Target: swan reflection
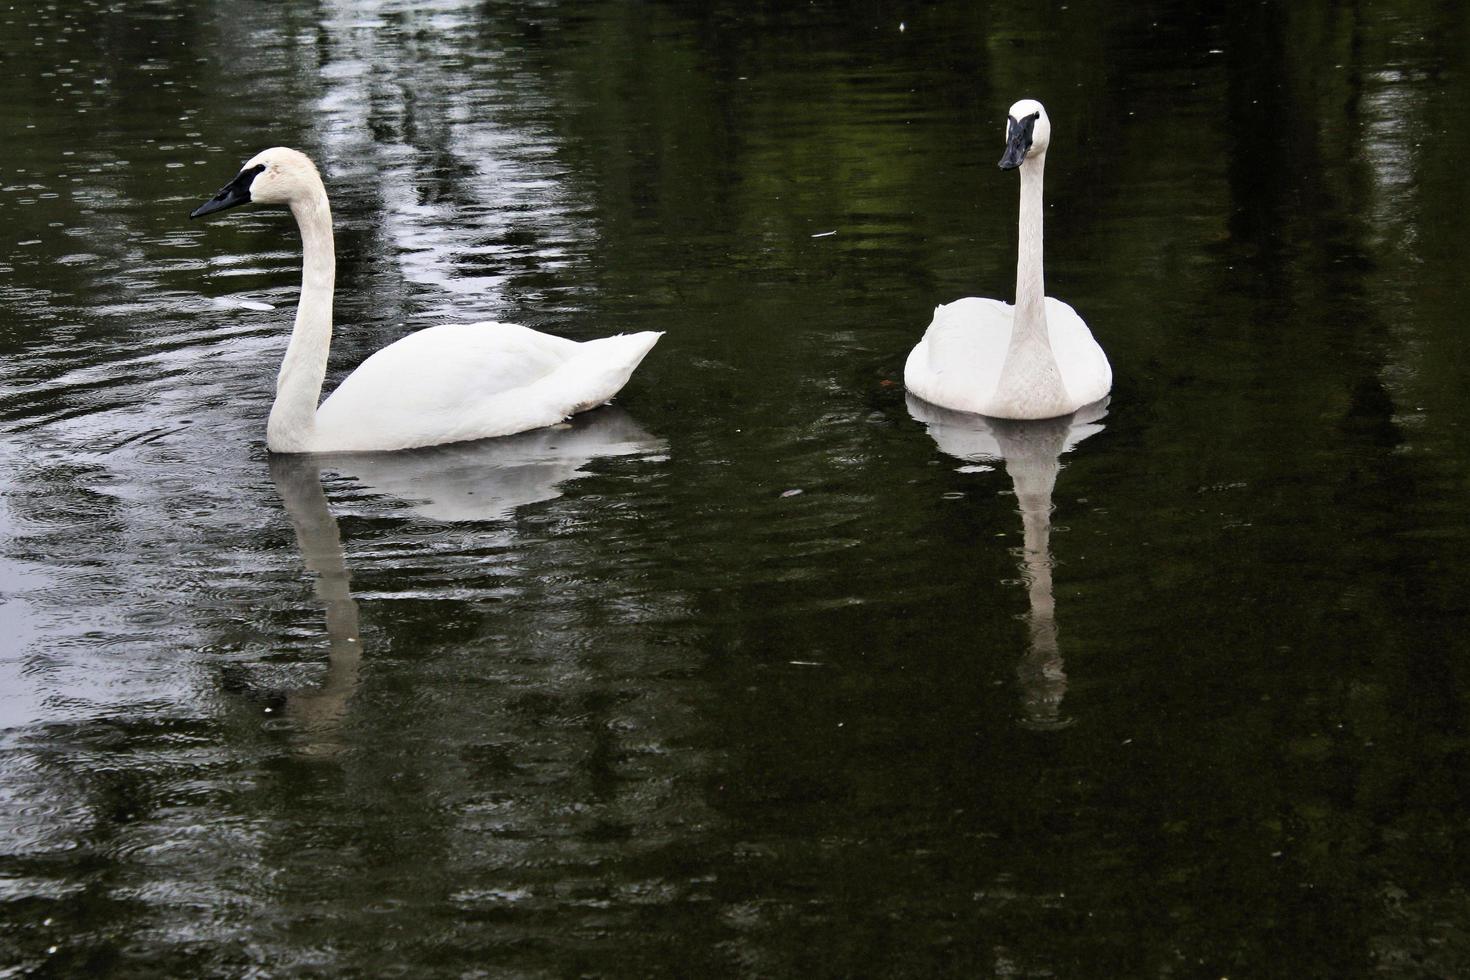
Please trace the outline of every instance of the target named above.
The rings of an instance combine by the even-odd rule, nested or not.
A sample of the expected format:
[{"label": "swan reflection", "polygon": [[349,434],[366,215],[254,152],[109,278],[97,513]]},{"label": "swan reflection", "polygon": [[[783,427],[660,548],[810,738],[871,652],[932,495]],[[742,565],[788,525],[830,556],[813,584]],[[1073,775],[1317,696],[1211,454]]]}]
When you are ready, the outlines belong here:
[{"label": "swan reflection", "polygon": [[419,516],[447,522],[500,520],[511,516],[518,508],[560,497],[562,484],[580,474],[582,468],[596,458],[658,454],[666,449],[664,441],[650,435],[617,406],[606,406],[559,425],[501,438],[389,453],[343,453],[311,457],[320,470],[333,472],[362,484],[366,490],[403,500]]},{"label": "swan reflection", "polygon": [[663,453],[667,444],[643,430],[623,410],[609,406],[582,415],[567,424],[503,438],[394,453],[329,455],[271,454],[269,474],[290,518],[306,569],[316,575],[315,592],[325,608],[328,655],[326,677],[315,689],[292,691],[286,697],[285,714],[299,731],[311,733],[308,751],[324,752],[336,747],[328,739],[337,729],[358,683],[362,654],[358,607],[352,596],[340,532],[320,479],[325,470],[359,481],[367,491],[403,499],[417,515],[441,521],[486,521],[507,518],[519,507],[560,497],[562,484],[578,476],[596,458]]},{"label": "swan reflection", "polygon": [[1029,648],[1016,669],[1023,696],[1023,725],[1040,730],[1060,729],[1072,723],[1059,710],[1068,684],[1058,642],[1050,546],[1052,500],[1061,454],[1102,429],[1101,419],[1106,415],[1107,397],[1062,418],[1036,421],[1004,420],[957,412],[931,405],[910,394],[906,401],[911,416],[924,424],[942,452],[971,463],[1003,459],[1022,515],[1024,538],[1019,567],[1029,595]]},{"label": "swan reflection", "polygon": [[[357,686],[362,653],[357,605],[350,592],[350,575],[346,567],[338,526],[321,485],[319,468],[308,456],[273,454],[269,462],[271,479],[290,517],[306,569],[316,575],[315,592],[325,607],[328,654],[326,676],[315,689],[291,691],[287,696],[284,713],[299,729],[317,736],[334,732],[343,717],[348,699]],[[311,748],[316,751],[330,750],[331,745],[312,741]]]}]

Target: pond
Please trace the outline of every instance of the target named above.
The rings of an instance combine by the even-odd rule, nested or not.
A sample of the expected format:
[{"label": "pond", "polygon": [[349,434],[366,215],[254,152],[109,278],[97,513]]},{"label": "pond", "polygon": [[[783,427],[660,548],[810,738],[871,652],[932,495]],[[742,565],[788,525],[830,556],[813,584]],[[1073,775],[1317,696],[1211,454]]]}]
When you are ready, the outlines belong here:
[{"label": "pond", "polygon": [[[1470,972],[1469,360],[1463,353],[1469,252],[1470,13],[1426,0],[1372,4],[796,4],[327,0],[256,4],[23,0],[0,11],[7,82],[0,161],[0,976],[1454,976]],[[328,388],[380,346],[430,324],[504,319],[578,340],[651,328],[665,334],[613,405],[524,436],[391,455],[299,458],[265,452],[265,423],[299,285],[300,244],[288,212],[259,206],[192,223],[187,216],[260,148],[300,147],[322,168],[337,221],[337,312]],[[938,304],[971,294],[1011,299],[1016,255],[1016,174],[999,171],[1007,106],[1030,95],[1048,107],[1047,287],[1086,318],[1113,362],[1111,401],[1072,423],[990,425],[906,399],[902,363]]]}]

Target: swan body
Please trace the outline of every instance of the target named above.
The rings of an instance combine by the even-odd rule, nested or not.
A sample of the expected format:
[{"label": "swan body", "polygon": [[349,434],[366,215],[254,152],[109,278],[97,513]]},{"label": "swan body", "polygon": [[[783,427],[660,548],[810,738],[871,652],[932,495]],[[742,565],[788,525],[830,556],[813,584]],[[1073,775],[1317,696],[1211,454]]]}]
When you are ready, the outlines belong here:
[{"label": "swan body", "polygon": [[968,297],[937,307],[925,336],[910,354],[905,371],[906,387],[924,400],[941,407],[998,418],[1039,419],[1067,415],[1106,396],[1111,386],[1111,370],[1106,357],[1083,320],[1069,304],[1051,297],[1045,297],[1045,317],[1051,364],[1037,350],[1033,358],[1041,363],[1030,386],[1012,372],[1009,388],[1001,388],[1015,327],[1016,307],[995,299]]},{"label": "swan body", "polygon": [[437,326],[415,332],[372,354],[318,407],[330,347],[335,264],[330,209],[322,181],[310,159],[297,151],[276,146],[249,160],[234,180],[190,215],[196,217],[248,202],[288,204],[301,231],[303,246],[302,290],[291,338],[277,380],[277,392],[267,426],[267,449],[283,453],[399,450],[509,435],[550,425],[611,400],[662,334],[650,331],[576,342],[512,324],[489,322]]},{"label": "swan body", "polygon": [[943,408],[1006,419],[1044,419],[1068,415],[1104,397],[1111,390],[1112,374],[1107,358],[1082,319],[1067,303],[1045,296],[1042,257],[1043,230],[1042,181],[1051,125],[1040,103],[1029,99],[1015,103],[1009,111],[1006,152],[1000,166],[1021,171],[1016,304],[970,297],[937,307],[926,333],[907,358],[904,385],[919,398]]},{"label": "swan body", "polygon": [[[509,323],[484,322],[436,326],[409,335],[369,356],[316,410],[314,432],[307,435],[308,451],[360,451],[410,448],[510,435],[556,424],[573,415],[606,403],[626,384],[633,370],[660,336],[649,332],[575,342]],[[404,384],[404,379],[424,379],[422,383]]]}]

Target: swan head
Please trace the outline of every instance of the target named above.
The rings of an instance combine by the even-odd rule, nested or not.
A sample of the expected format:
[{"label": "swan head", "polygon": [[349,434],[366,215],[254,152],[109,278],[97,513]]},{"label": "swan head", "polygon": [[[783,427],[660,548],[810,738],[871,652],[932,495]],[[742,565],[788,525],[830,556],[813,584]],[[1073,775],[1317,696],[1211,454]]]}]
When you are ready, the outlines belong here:
[{"label": "swan head", "polygon": [[1022,99],[1009,109],[1006,134],[1006,150],[998,165],[1003,169],[1014,169],[1022,165],[1026,160],[1044,154],[1049,143],[1050,129],[1049,119],[1042,105],[1034,99]]},{"label": "swan head", "polygon": [[304,153],[285,147],[273,147],[259,153],[246,162],[234,179],[211,198],[189,213],[192,219],[246,203],[289,204],[299,200],[309,200],[321,192],[322,182],[313,162]]}]

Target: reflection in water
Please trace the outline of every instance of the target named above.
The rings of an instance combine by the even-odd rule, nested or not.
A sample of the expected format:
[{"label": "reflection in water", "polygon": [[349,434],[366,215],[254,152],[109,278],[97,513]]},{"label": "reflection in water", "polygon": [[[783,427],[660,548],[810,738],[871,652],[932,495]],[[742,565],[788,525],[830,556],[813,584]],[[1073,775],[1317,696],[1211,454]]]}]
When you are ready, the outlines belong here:
[{"label": "reflection in water", "polygon": [[559,497],[562,484],[578,475],[595,458],[660,453],[667,445],[644,430],[620,409],[608,405],[562,425],[508,437],[394,453],[337,454],[326,456],[272,454],[269,465],[271,478],[290,517],[305,566],[316,575],[315,591],[325,607],[329,659],[325,679],[315,690],[291,692],[284,710],[296,729],[311,735],[310,751],[329,751],[336,746],[318,740],[336,731],[358,682],[362,654],[358,607],[351,594],[339,529],[320,481],[324,469],[355,479],[369,490],[407,500],[416,514],[441,521],[495,520],[511,516],[517,508]]},{"label": "reflection in water", "polygon": [[[512,4],[509,0],[16,3],[2,18],[10,86],[0,147],[0,974],[1467,976],[1467,359],[1462,356],[1470,153],[1465,5],[905,4],[906,31],[873,4]],[[408,331],[437,322],[506,319],[581,337],[594,331],[663,328],[686,355],[655,366],[631,411],[682,448],[666,464],[608,460],[606,472],[507,520],[437,523],[394,496],[369,459],[304,465],[317,515],[335,514],[351,582],[322,521],[301,521],[326,610],[306,582],[254,424],[286,341],[277,316],[216,307],[200,293],[290,308],[300,273],[287,214],[261,213],[206,231],[183,222],[199,185],[258,148],[264,132],[323,159],[336,198],[343,289],[337,374]],[[1045,505],[1018,479],[1028,547],[975,553],[979,514],[1015,537],[1009,502],[966,512],[895,391],[870,383],[903,363],[915,310],[935,297],[1001,289],[1015,243],[987,217],[1015,206],[981,154],[997,112],[1040,77],[1077,146],[1056,167],[1057,276],[1081,309],[1106,323],[1136,411],[1108,418],[1106,457],[1088,455],[1112,511],[1092,513],[1087,604],[1049,593]],[[1086,665],[1093,738],[1021,728],[1011,690],[1023,650],[1027,699],[1079,718],[1084,646],[1130,651]],[[946,654],[979,624],[1014,635],[999,690]],[[357,600],[365,649],[331,651]],[[991,559],[958,585],[933,573]]]},{"label": "reflection in water", "polygon": [[1023,725],[1039,730],[1056,730],[1072,724],[1059,713],[1067,681],[1058,641],[1050,546],[1052,497],[1062,453],[1104,428],[1099,421],[1106,415],[1107,398],[1079,410],[1071,416],[1039,421],[1001,420],[939,408],[909,394],[907,402],[910,415],[925,425],[941,451],[970,463],[1004,458],[1023,520],[1024,540],[1019,566],[1029,594],[1029,647],[1016,670],[1023,694]]},{"label": "reflection in water", "polygon": [[389,453],[345,453],[313,457],[319,468],[347,476],[372,490],[408,501],[419,516],[441,521],[499,520],[508,517],[519,507],[560,497],[560,486],[595,458],[662,453],[666,444],[648,433],[616,406],[606,406],[559,425],[507,437]]},{"label": "reflection in water", "polygon": [[314,738],[335,731],[345,712],[346,704],[357,684],[362,654],[358,607],[349,590],[350,575],[345,564],[339,529],[321,485],[318,465],[312,458],[299,455],[273,454],[270,459],[270,476],[291,519],[305,567],[316,575],[315,591],[325,607],[328,642],[328,661],[325,679],[315,690],[291,692],[286,701],[286,716],[312,737],[311,748],[318,751],[328,748]]}]

